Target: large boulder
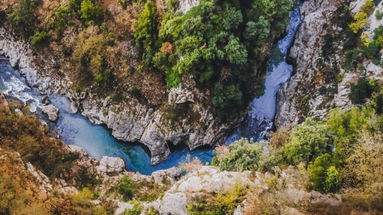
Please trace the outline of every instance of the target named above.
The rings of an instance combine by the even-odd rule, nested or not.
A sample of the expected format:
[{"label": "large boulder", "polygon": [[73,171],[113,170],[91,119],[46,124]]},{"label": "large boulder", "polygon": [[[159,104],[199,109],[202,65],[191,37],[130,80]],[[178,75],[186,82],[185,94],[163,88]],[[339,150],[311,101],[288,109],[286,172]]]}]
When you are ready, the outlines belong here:
[{"label": "large boulder", "polygon": [[42,112],[48,115],[48,119],[51,121],[56,121],[58,119],[58,115],[59,111],[56,107],[51,104],[50,105],[46,105],[42,107]]},{"label": "large boulder", "polygon": [[8,109],[9,108],[8,103],[3,93],[0,92],[0,107],[4,107]]},{"label": "large boulder", "polygon": [[103,156],[101,160],[99,165],[97,168],[98,171],[102,173],[108,173],[106,174],[114,173],[118,173],[122,172],[125,168],[125,163],[123,159],[118,157],[111,157]]}]

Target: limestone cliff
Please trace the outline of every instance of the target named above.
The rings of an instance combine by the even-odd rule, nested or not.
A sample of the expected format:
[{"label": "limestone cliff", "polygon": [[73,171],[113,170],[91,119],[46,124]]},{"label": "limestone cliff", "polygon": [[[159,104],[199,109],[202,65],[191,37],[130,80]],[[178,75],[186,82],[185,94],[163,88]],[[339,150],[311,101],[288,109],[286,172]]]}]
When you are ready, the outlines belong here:
[{"label": "limestone cliff", "polygon": [[357,0],[353,1],[343,0],[332,1],[324,0],[309,0],[304,2],[301,9],[304,19],[296,38],[294,45],[291,49],[290,56],[295,66],[295,72],[290,81],[284,84],[278,94],[278,102],[277,113],[275,121],[276,126],[278,127],[300,123],[307,117],[313,117],[319,119],[323,119],[327,114],[329,110],[335,107],[349,108],[353,105],[350,99],[351,86],[357,83],[361,76],[369,79],[380,80],[382,73],[382,67],[368,59],[362,59],[357,62],[359,68],[345,68],[347,52],[355,48],[365,46],[360,44],[363,37],[367,36],[367,40],[372,40],[374,30],[382,25],[382,21],[376,18],[376,14],[381,10],[382,4],[380,1],[368,12],[368,16],[362,28],[359,32],[352,32],[350,25],[353,21],[353,16],[361,11],[361,7],[368,1],[362,0]]},{"label": "limestone cliff", "polygon": [[[72,111],[78,111],[96,124],[105,124],[112,132],[113,136],[120,140],[128,142],[137,142],[143,144],[149,149],[152,159],[152,164],[156,164],[167,158],[170,153],[170,147],[182,144],[192,150],[202,146],[208,145],[212,146],[218,144],[223,143],[230,130],[238,124],[244,112],[230,122],[222,123],[214,116],[206,95],[196,87],[195,77],[191,76],[185,77],[182,85],[176,88],[166,89],[155,75],[145,72],[141,72],[124,79],[119,83],[108,83],[113,87],[118,85],[123,88],[122,92],[116,95],[104,96],[92,86],[79,92],[76,87],[71,74],[73,68],[67,66],[70,58],[62,55],[62,50],[68,48],[67,45],[76,43],[73,36],[76,32],[72,29],[64,33],[64,40],[68,42],[67,44],[52,43],[50,48],[39,51],[32,49],[28,42],[12,34],[8,24],[2,23],[0,29],[0,54],[9,57],[11,64],[20,70],[21,74],[25,76],[29,85],[38,88],[42,94],[50,95],[55,93],[67,96],[72,102]],[[117,45],[118,49],[116,55],[120,62],[119,66],[124,71],[137,66],[137,54],[131,44],[125,42]],[[122,11],[116,2],[105,2],[105,6],[115,17],[124,17],[128,11]],[[38,13],[50,13],[52,8],[57,6],[58,2],[42,1],[42,8]],[[198,1],[181,1],[181,11],[185,12],[198,3]],[[0,10],[9,12],[16,1],[6,1],[0,5]],[[120,29],[127,24],[120,24],[125,20],[115,20],[114,27]]]}]

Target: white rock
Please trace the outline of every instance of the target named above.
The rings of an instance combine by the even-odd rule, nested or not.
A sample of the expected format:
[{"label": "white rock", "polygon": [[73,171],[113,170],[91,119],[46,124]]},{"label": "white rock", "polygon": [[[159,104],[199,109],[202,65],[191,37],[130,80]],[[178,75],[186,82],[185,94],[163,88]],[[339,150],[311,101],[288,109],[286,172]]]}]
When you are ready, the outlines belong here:
[{"label": "white rock", "polygon": [[71,152],[75,152],[80,154],[82,156],[87,156],[88,154],[82,147],[75,145],[68,145],[68,147]]},{"label": "white rock", "polygon": [[58,114],[59,110],[54,106],[51,103],[50,105],[46,105],[42,107],[42,109],[43,113],[47,114],[50,121],[56,121],[58,118]]},{"label": "white rock", "polygon": [[104,156],[101,160],[99,165],[96,169],[100,172],[107,173],[118,173],[122,172],[125,168],[125,163],[123,159],[118,157],[111,157]]},{"label": "white rock", "polygon": [[187,204],[187,199],[185,194],[183,193],[167,193],[163,198],[158,209],[161,215],[162,214],[182,215],[187,215],[187,210],[186,212]]},{"label": "white rock", "polygon": [[115,211],[114,215],[120,215],[124,214],[125,211],[128,210],[132,209],[134,206],[133,204],[122,202],[117,202],[117,209]]},{"label": "white rock", "polygon": [[199,4],[199,0],[179,0],[179,2],[180,8],[179,8],[182,13],[186,13],[187,12],[193,7],[197,6]]}]

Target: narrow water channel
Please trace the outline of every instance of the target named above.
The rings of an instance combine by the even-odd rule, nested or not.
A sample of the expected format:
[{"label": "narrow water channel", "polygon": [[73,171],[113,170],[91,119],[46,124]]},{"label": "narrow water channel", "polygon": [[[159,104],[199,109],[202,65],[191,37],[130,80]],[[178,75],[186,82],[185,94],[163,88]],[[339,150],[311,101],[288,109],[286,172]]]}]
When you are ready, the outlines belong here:
[{"label": "narrow water channel", "polygon": [[[149,174],[157,170],[169,168],[177,166],[194,158],[199,158],[203,163],[210,162],[213,156],[213,149],[202,149],[190,151],[186,148],[177,150],[171,154],[167,160],[153,167],[150,162],[150,157],[143,147],[139,145],[119,142],[111,136],[111,132],[104,127],[93,124],[86,118],[79,114],[74,114],[70,112],[70,102],[65,97],[57,95],[51,95],[48,100],[60,110],[58,122],[52,124],[53,128],[58,131],[60,138],[67,144],[72,144],[80,146],[86,150],[90,156],[99,159],[103,156],[120,157],[124,159],[128,170],[137,171],[144,174]],[[268,64],[268,72],[265,83],[265,91],[264,95],[253,100],[247,119],[226,142],[231,143],[235,140],[241,137],[245,137],[257,139],[263,138],[266,131],[271,128],[274,119],[276,106],[276,94],[281,84],[285,82],[290,78],[293,67],[286,62],[287,52],[291,46],[301,21],[301,17],[298,6],[292,10],[289,30],[287,35],[279,41],[273,52]],[[7,96],[15,98],[30,106],[32,111],[41,112],[42,102],[43,98],[36,89],[30,88],[26,83],[25,79],[14,69],[10,65],[7,61],[0,61],[0,90]]]}]

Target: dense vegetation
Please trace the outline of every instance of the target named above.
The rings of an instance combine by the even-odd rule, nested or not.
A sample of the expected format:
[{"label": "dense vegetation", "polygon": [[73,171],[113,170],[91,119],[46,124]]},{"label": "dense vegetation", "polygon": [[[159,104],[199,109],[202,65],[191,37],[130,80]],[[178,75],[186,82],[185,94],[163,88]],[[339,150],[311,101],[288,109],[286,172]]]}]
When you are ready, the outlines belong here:
[{"label": "dense vegetation", "polygon": [[0,147],[14,150],[20,153],[25,160],[32,163],[35,166],[39,168],[48,176],[55,177],[64,172],[69,172],[73,161],[79,157],[76,153],[67,152],[62,149],[62,142],[47,135],[45,129],[36,117],[24,115],[19,115],[0,106],[0,139],[1,137]]},{"label": "dense vegetation", "polygon": [[[111,22],[116,22],[99,0],[70,0],[58,6],[47,21],[38,18],[36,11],[41,2],[37,0],[19,0],[9,17],[16,31],[22,33],[38,51],[52,43],[64,45],[61,51],[70,61],[70,67],[66,70],[72,70],[75,87],[80,90],[92,85],[107,91],[120,90],[124,87],[124,83],[115,84],[116,77],[127,77],[120,65],[122,61],[131,66],[130,72],[137,72],[148,71],[164,79],[164,85],[175,87],[183,82],[183,78],[193,74],[197,82],[197,86],[210,97],[209,102],[215,109],[215,114],[223,120],[227,120],[245,107],[255,94],[261,94],[263,87],[263,69],[271,46],[284,32],[288,23],[290,10],[292,6],[292,0],[253,0],[249,1],[217,0],[202,0],[199,5],[184,14],[177,10],[179,6],[177,1],[163,1],[164,7],[158,8],[154,0],[134,1],[119,1],[120,6],[125,9],[130,8],[140,12],[136,15],[131,14],[128,19],[134,20],[131,29],[122,32],[115,29],[112,33],[112,28],[121,28],[114,23],[109,27]],[[125,41],[134,43],[133,48],[139,52],[138,66],[134,58],[121,58],[114,52],[119,49],[117,43]],[[66,44],[68,30],[73,32],[71,41],[79,41],[74,44]]]},{"label": "dense vegetation", "polygon": [[[273,41],[283,33],[288,22],[288,14],[292,4],[290,0],[278,1],[265,1],[261,0],[245,1],[222,1],[202,0],[198,6],[193,8],[185,14],[175,13],[171,11],[164,14],[160,26],[157,37],[149,36],[154,34],[156,29],[152,26],[156,23],[151,22],[145,32],[139,33],[149,35],[145,38],[150,41],[146,47],[157,45],[157,51],[151,60],[151,55],[146,55],[146,62],[153,63],[156,68],[166,73],[166,79],[168,87],[174,87],[182,83],[182,75],[191,74],[196,76],[201,87],[211,91],[213,105],[217,108],[221,116],[228,117],[235,111],[245,106],[254,91],[263,89],[260,81],[262,76],[256,72],[263,69],[264,57],[268,54],[264,50],[272,44],[268,42]],[[139,18],[137,25],[141,24]]]},{"label": "dense vegetation", "polygon": [[[98,205],[91,203],[96,197],[95,192],[91,191],[97,180],[89,173],[87,169],[74,170],[75,163],[79,156],[75,153],[69,152],[64,149],[62,142],[48,135],[47,130],[36,117],[19,112],[15,112],[14,108],[22,108],[18,103],[11,102],[11,108],[0,105],[0,153],[3,158],[0,162],[0,214],[9,215],[24,215],[37,214],[41,215],[56,214],[108,215],[112,206],[104,202]],[[29,162],[35,167],[49,177],[53,181],[57,179],[63,180],[69,184],[73,183],[79,188],[84,187],[82,191],[76,195],[59,196],[54,192],[49,194],[49,190],[42,190],[43,182],[36,180],[36,176],[32,176],[31,172],[27,171],[24,162]]]},{"label": "dense vegetation", "polygon": [[[355,107],[347,111],[336,109],[332,110],[325,121],[319,122],[308,118],[305,123],[296,127],[286,136],[286,130],[281,130],[282,134],[275,133],[270,145],[265,145],[261,142],[255,144],[245,140],[238,141],[225,150],[217,150],[212,164],[226,170],[252,170],[271,171],[271,167],[278,166],[283,167],[289,165],[297,166],[303,165],[310,180],[308,188],[326,193],[337,192],[344,194],[346,201],[356,207],[367,209],[373,209],[382,210],[381,204],[383,199],[378,187],[382,185],[383,156],[376,156],[383,148],[382,140],[383,134],[383,118],[381,110],[382,106],[381,100],[382,92],[374,92],[370,100],[361,107]],[[278,138],[279,135],[288,138]],[[238,156],[238,151],[243,156]]]},{"label": "dense vegetation", "polygon": [[161,186],[155,183],[146,181],[145,180],[139,181],[134,181],[128,176],[124,176],[120,181],[117,186],[116,188],[117,192],[121,195],[123,200],[127,201],[131,200],[146,201],[153,201],[160,197],[165,192],[166,188],[166,186]]}]

